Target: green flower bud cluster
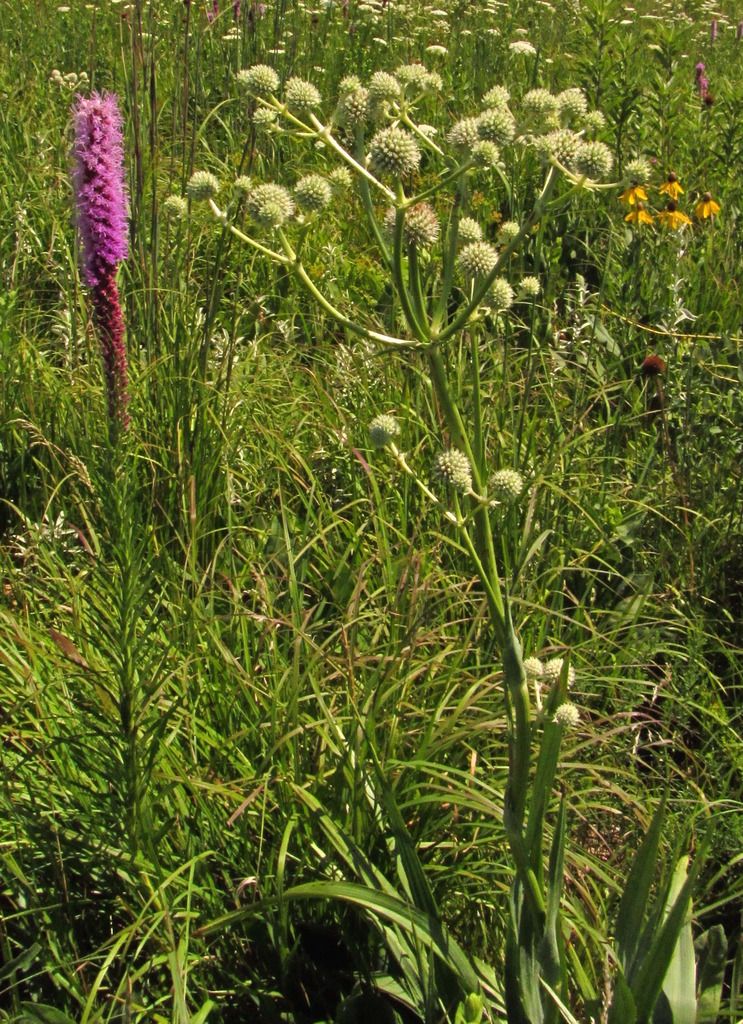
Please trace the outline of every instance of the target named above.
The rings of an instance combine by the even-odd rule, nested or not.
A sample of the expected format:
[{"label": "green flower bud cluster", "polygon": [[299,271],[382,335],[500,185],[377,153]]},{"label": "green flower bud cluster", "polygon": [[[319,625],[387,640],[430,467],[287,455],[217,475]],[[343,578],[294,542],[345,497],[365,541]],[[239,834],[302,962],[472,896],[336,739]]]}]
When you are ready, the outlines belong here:
[{"label": "green flower bud cluster", "polygon": [[480,138],[479,131],[479,119],[476,117],[466,117],[456,122],[449,130],[446,137],[448,142],[452,145],[464,148],[470,150],[476,145]]},{"label": "green flower bud cluster", "polygon": [[328,177],[332,190],[336,193],[340,193],[350,189],[353,183],[353,177],[350,171],[345,166],[339,166],[331,171]]},{"label": "green flower bud cluster", "polygon": [[462,492],[468,492],[472,487],[471,467],[466,455],[457,449],[453,448],[437,454],[436,463],[436,471],[438,476],[447,484]]},{"label": "green flower bud cluster", "polygon": [[514,295],[512,287],[505,278],[496,278],[491,286],[488,295],[489,303],[494,310],[499,311],[504,311],[512,306],[514,299]]},{"label": "green flower bud cluster", "polygon": [[521,112],[526,122],[533,128],[555,127],[557,122],[558,98],[551,94],[546,88],[537,88],[529,91],[521,98]]},{"label": "green flower bud cluster", "polygon": [[538,278],[534,276],[527,276],[522,278],[519,284],[519,295],[526,299],[534,299],[539,295],[541,288],[540,282]]},{"label": "green flower bud cluster", "polygon": [[403,84],[408,92],[414,93],[425,92],[436,92],[442,90],[443,84],[440,74],[427,70],[422,64],[407,64],[397,68],[395,74],[397,80]]},{"label": "green flower bud cluster", "polygon": [[497,145],[493,141],[483,140],[476,143],[472,150],[472,158],[475,165],[482,168],[491,169],[498,165],[500,158],[500,152]]},{"label": "green flower bud cluster", "polygon": [[627,162],[624,169],[623,179],[627,185],[647,183],[651,179],[652,171],[650,165],[646,159],[642,158],[636,158]]},{"label": "green flower bud cluster", "polygon": [[537,141],[537,148],[547,158],[551,157],[558,161],[561,165],[569,170],[573,169],[578,151],[582,143],[581,138],[570,129],[562,128],[551,132]]},{"label": "green flower bud cluster", "polygon": [[510,93],[504,86],[498,85],[494,85],[482,98],[482,106],[487,109],[499,107],[507,107],[510,100]]},{"label": "green flower bud cluster", "polygon": [[278,115],[276,110],[269,107],[260,106],[253,112],[253,122],[256,127],[263,130],[269,129],[276,124]]},{"label": "green flower bud cluster", "polygon": [[339,84],[339,93],[341,97],[345,96],[361,88],[362,86],[361,80],[355,75],[349,75],[342,79]]},{"label": "green flower bud cluster", "polygon": [[524,660],[523,665],[527,680],[532,681],[542,679],[544,672],[544,666],[540,659],[532,656]]},{"label": "green flower bud cluster", "polygon": [[338,108],[338,119],[343,126],[352,131],[361,126],[365,125],[369,117],[370,111],[370,99],[368,90],[360,86],[342,94]]},{"label": "green flower bud cluster", "polygon": [[521,229],[521,227],[517,221],[504,221],[500,226],[498,233],[498,240],[501,244],[508,245],[517,237]]},{"label": "green flower bud cluster", "polygon": [[584,135],[590,138],[598,134],[606,126],[606,120],[603,114],[599,110],[594,110],[586,113],[583,119],[583,123]]},{"label": "green flower bud cluster", "polygon": [[402,86],[395,76],[385,71],[378,71],[373,74],[369,82],[368,89],[369,98],[372,104],[376,105],[387,102],[393,102],[402,98]]},{"label": "green flower bud cluster", "polygon": [[413,174],[419,167],[421,156],[419,146],[413,135],[395,125],[381,130],[372,138],[369,150],[369,166],[375,174],[399,179]]},{"label": "green flower bud cluster", "polygon": [[[558,656],[547,661],[544,666],[543,674],[543,678],[548,685],[553,685],[560,679],[563,670],[564,660]],[[573,686],[575,682],[575,671],[571,665],[568,670],[567,687],[569,688]]]},{"label": "green flower bud cluster", "polygon": [[179,220],[186,216],[188,209],[188,205],[186,199],[178,195],[170,195],[162,202],[162,212],[168,218],[174,220]]}]

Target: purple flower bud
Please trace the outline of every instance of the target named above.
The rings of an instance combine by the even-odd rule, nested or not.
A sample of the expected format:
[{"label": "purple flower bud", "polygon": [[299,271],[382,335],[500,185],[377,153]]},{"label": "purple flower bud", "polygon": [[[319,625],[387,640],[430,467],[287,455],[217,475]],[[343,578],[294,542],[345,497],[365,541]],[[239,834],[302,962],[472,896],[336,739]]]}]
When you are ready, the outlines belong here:
[{"label": "purple flower bud", "polygon": [[710,26],[710,42],[713,43],[716,41],[718,34],[718,23],[717,19],[712,19]]},{"label": "purple flower bud", "polygon": [[705,64],[702,62],[698,62],[695,66],[695,75],[697,82],[702,77],[705,71]]},{"label": "purple flower bud", "polygon": [[78,230],[81,242],[84,280],[91,290],[94,316],[100,339],[108,396],[108,410],[111,421],[123,427],[128,425],[128,378],[126,349],[124,339],[125,328],[116,281],[118,266],[128,256],[127,193],[124,178],[124,157],[121,116],[116,95],[92,93],[88,98],[77,96],[73,110],[75,137],[73,152],[75,162],[73,178]]}]

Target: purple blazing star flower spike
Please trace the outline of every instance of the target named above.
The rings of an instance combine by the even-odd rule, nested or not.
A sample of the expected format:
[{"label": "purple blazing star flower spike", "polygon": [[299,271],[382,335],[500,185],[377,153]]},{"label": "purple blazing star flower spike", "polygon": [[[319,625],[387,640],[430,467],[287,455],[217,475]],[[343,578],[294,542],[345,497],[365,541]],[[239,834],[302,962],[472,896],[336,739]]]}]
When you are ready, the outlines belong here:
[{"label": "purple blazing star flower spike", "polygon": [[116,95],[93,93],[89,98],[78,96],[73,109],[75,134],[73,182],[77,214],[77,225],[81,241],[84,279],[91,290],[94,315],[100,339],[107,387],[109,416],[112,421],[126,427],[129,421],[126,407],[129,400],[127,362],[124,338],[125,328],[116,281],[118,266],[128,256],[127,193],[124,178],[124,155],[121,116]]},{"label": "purple blazing star flower spike", "polygon": [[127,196],[123,172],[123,157],[122,120],[116,95],[111,94],[101,95],[94,93],[88,98],[78,97],[74,108],[75,140],[74,148],[75,166],[73,179],[77,210],[77,221],[83,248],[85,282],[93,288],[128,256]]},{"label": "purple blazing star flower spike", "polygon": [[710,26],[710,42],[713,43],[716,41],[718,34],[718,23],[717,19],[712,19]]},{"label": "purple blazing star flower spike", "polygon": [[737,41],[743,40],[743,21],[740,21],[737,26],[736,37]]},{"label": "purple blazing star flower spike", "polygon": [[695,75],[697,82],[704,75],[705,69],[705,64],[702,62],[698,62],[695,66]]}]

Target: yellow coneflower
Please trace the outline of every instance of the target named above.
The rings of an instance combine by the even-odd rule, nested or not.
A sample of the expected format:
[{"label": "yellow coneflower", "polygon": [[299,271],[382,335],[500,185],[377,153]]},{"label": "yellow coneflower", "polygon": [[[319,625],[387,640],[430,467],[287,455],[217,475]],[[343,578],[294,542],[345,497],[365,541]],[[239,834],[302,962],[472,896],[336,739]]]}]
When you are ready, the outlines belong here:
[{"label": "yellow coneflower", "polygon": [[637,225],[644,224],[653,224],[653,216],[647,212],[643,203],[639,201],[633,210],[632,208],[629,213],[625,216],[624,220]]},{"label": "yellow coneflower", "polygon": [[668,195],[671,200],[676,201],[684,191],[680,184],[677,175],[673,172],[669,172],[666,180],[659,188],[659,193]]},{"label": "yellow coneflower", "polygon": [[691,219],[684,213],[677,208],[677,204],[674,200],[670,200],[667,204],[666,209],[657,213],[657,218],[661,225],[671,230],[679,230],[686,225],[691,224]]},{"label": "yellow coneflower", "polygon": [[711,192],[705,192],[702,196],[700,200],[696,205],[694,209],[695,216],[699,219],[713,218],[720,212],[720,206],[712,197]]},{"label": "yellow coneflower", "polygon": [[628,187],[619,197],[620,201],[625,203],[631,207],[635,206],[643,202],[649,200],[644,186],[636,182]]}]

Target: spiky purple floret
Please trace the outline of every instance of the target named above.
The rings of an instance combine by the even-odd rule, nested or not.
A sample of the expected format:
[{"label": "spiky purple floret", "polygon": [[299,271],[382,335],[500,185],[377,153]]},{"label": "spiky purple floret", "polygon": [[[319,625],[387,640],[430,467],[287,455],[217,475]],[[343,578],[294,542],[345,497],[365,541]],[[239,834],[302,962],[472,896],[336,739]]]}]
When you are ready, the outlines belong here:
[{"label": "spiky purple floret", "polygon": [[74,152],[75,164],[73,178],[79,231],[82,245],[84,279],[92,289],[110,276],[128,255],[128,200],[124,177],[124,157],[121,116],[116,95],[92,93],[90,97],[77,97],[73,113],[75,132]]}]

